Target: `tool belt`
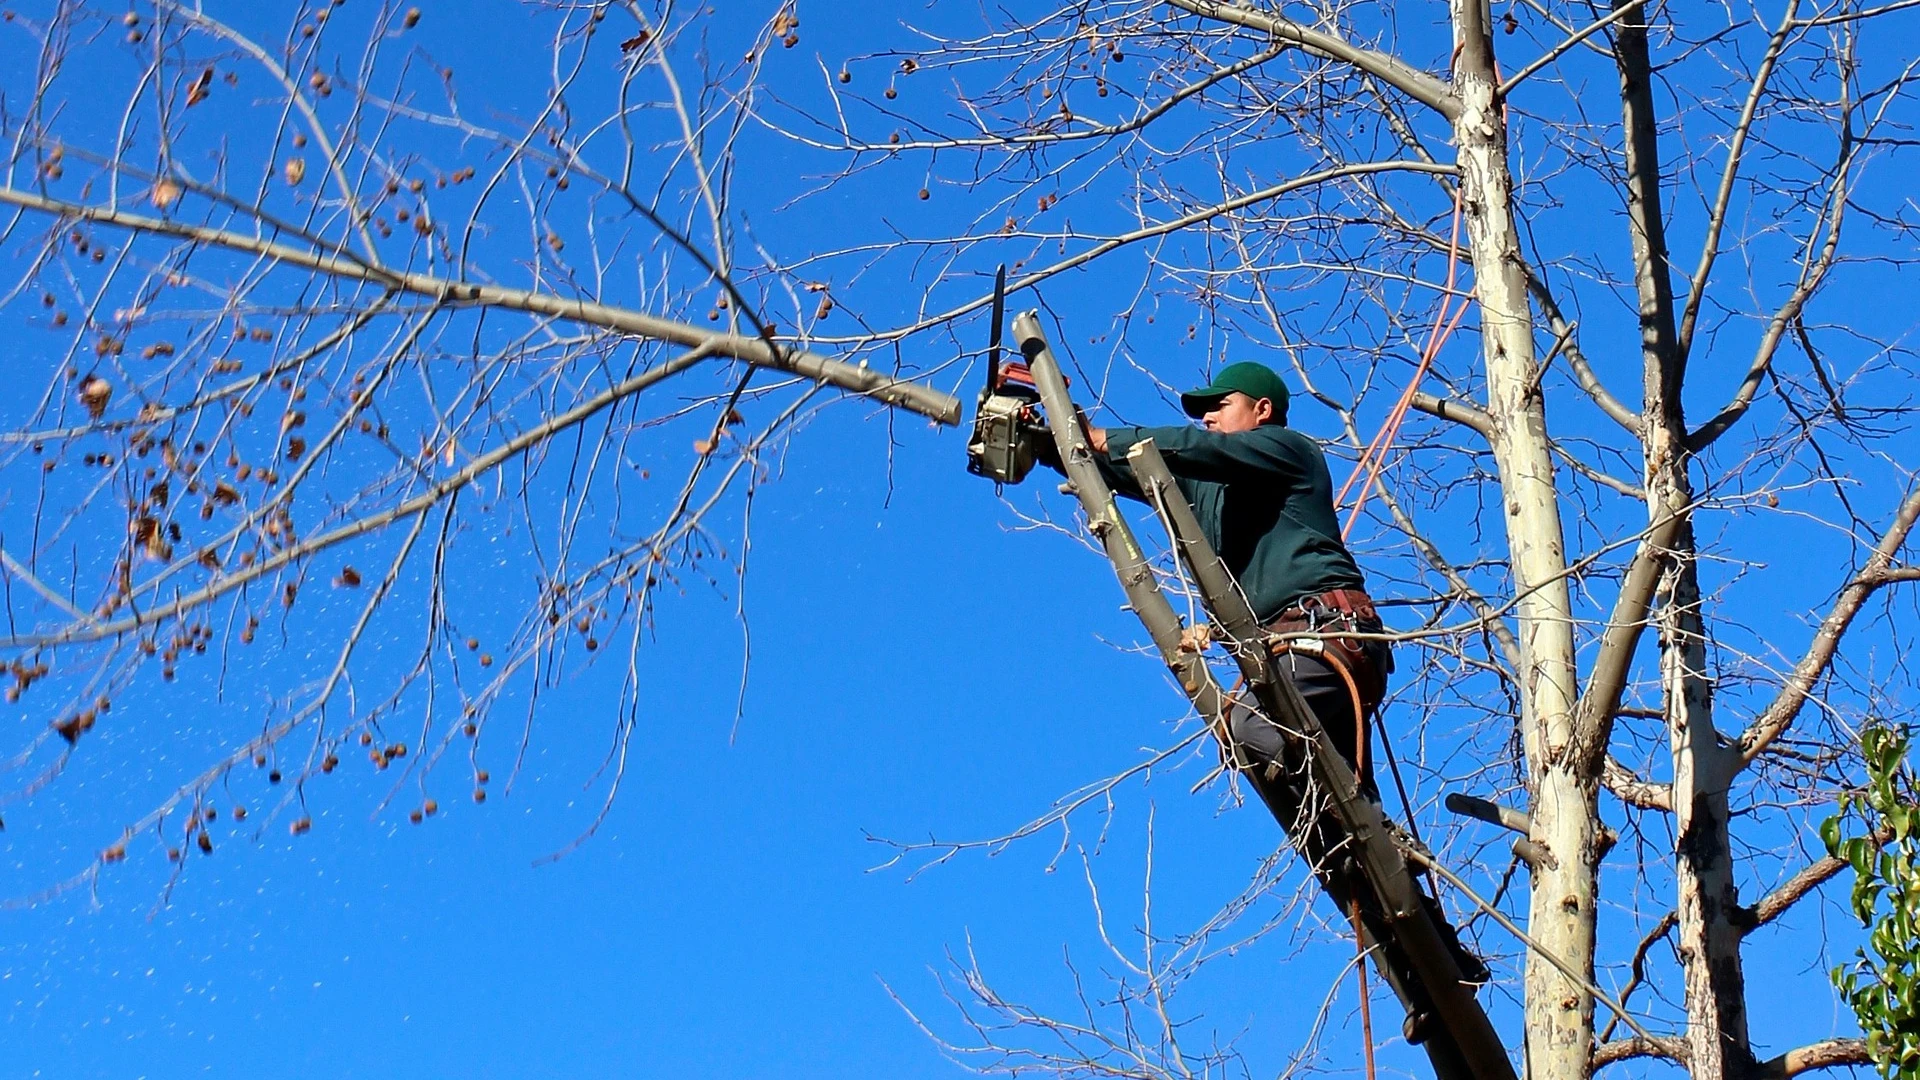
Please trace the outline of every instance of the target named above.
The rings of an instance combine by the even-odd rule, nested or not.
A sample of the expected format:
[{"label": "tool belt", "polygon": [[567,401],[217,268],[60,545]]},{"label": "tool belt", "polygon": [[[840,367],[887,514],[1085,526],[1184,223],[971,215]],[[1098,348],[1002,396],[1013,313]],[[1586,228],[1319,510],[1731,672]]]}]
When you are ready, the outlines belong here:
[{"label": "tool belt", "polygon": [[1371,599],[1364,591],[1352,589],[1336,589],[1301,599],[1281,612],[1274,624],[1298,622],[1303,626],[1311,625],[1316,618],[1324,619],[1335,613],[1350,616],[1357,621],[1378,623],[1379,619]]},{"label": "tool belt", "polygon": [[[1385,695],[1386,675],[1376,657],[1377,650],[1368,648],[1366,643],[1340,634],[1344,631],[1378,632],[1383,628],[1370,597],[1362,590],[1338,589],[1303,598],[1283,611],[1264,628],[1275,635],[1296,635],[1318,631],[1328,632],[1321,640],[1328,661],[1343,666],[1356,682],[1366,714],[1370,714]],[[1287,651],[1286,641],[1275,644],[1275,653]]]}]

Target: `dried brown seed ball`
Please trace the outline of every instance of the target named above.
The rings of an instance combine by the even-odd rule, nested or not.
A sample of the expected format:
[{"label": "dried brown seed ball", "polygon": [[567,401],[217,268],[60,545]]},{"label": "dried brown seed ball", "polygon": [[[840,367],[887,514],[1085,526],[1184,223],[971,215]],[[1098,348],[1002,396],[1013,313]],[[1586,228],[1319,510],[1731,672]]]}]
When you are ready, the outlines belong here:
[{"label": "dried brown seed ball", "polygon": [[408,9],[403,18],[403,27],[409,29],[414,27],[419,23],[421,16],[420,8],[414,7]]},{"label": "dried brown seed ball", "polygon": [[480,643],[477,638],[469,637],[466,642],[466,645],[469,650],[477,651]]},{"label": "dried brown seed ball", "polygon": [[473,801],[477,803],[484,803],[487,797],[487,793],[484,788],[476,788],[473,794]]},{"label": "dried brown seed ball", "polygon": [[365,746],[371,745],[373,738],[372,733],[363,731],[359,737],[360,745]]},{"label": "dried brown seed ball", "polygon": [[477,735],[477,725],[470,722],[463,725],[463,733],[469,737],[473,737]]},{"label": "dried brown seed ball", "polygon": [[838,79],[842,84],[851,83],[851,72],[843,68],[838,75]]},{"label": "dried brown seed ball", "polygon": [[479,659],[481,666],[486,667],[492,666],[493,660],[491,654],[483,653]]},{"label": "dried brown seed ball", "polygon": [[477,770],[475,778],[478,783],[483,785],[489,782],[490,778],[490,773],[486,770]]},{"label": "dried brown seed ball", "polygon": [[409,812],[409,819],[412,824],[419,824],[423,819],[423,814],[421,810],[416,809]]},{"label": "dried brown seed ball", "polygon": [[930,190],[923,188],[918,191],[918,198],[923,201],[930,199]]},{"label": "dried brown seed ball", "polygon": [[282,776],[279,770],[275,769],[268,774],[269,783],[277,784],[281,782]]},{"label": "dried brown seed ball", "polygon": [[437,801],[432,799],[427,799],[424,803],[422,808],[425,814],[430,816],[436,814],[438,809]]},{"label": "dried brown seed ball", "polygon": [[307,817],[302,817],[292,822],[290,826],[290,832],[294,835],[300,835],[306,833],[311,829],[312,825],[311,819]]},{"label": "dried brown seed ball", "polygon": [[203,831],[197,836],[197,845],[202,853],[210,855],[213,851],[213,845],[208,835]]},{"label": "dried brown seed ball", "polygon": [[242,806],[235,806],[231,812],[232,818],[237,821],[245,820],[247,813],[246,809]]},{"label": "dried brown seed ball", "polygon": [[897,90],[893,87],[889,86],[884,92],[884,97],[890,100],[897,98]]}]

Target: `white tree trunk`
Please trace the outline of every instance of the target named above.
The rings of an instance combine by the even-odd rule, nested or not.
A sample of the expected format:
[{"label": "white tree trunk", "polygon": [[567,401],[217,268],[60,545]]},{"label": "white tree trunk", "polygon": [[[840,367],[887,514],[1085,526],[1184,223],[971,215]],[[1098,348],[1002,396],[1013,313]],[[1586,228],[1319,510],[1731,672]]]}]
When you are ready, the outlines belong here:
[{"label": "white tree trunk", "polygon": [[1684,529],[1656,622],[1661,632],[1661,672],[1674,772],[1672,805],[1675,813],[1678,947],[1683,969],[1688,1022],[1685,1037],[1690,1073],[1698,1080],[1747,1077],[1754,1064],[1748,1042],[1740,932],[1734,918],[1739,909],[1728,830],[1728,787],[1733,775],[1734,753],[1719,743],[1712,717],[1711,686],[1706,677],[1699,594],[1692,556],[1692,531]]},{"label": "white tree trunk", "polygon": [[[1597,785],[1568,759],[1577,693],[1574,646],[1562,524],[1534,352],[1532,321],[1512,204],[1505,117],[1493,93],[1497,82],[1480,0],[1466,0],[1454,9],[1459,33],[1454,89],[1464,107],[1455,125],[1464,222],[1471,240],[1486,372],[1492,450],[1498,465],[1517,604],[1523,736],[1532,791],[1532,837],[1552,858],[1534,871],[1529,930],[1537,940],[1590,982],[1593,962]],[[1578,1080],[1590,1072],[1594,1003],[1585,988],[1542,957],[1529,952],[1525,980],[1528,1075],[1536,1080]]]},{"label": "white tree trunk", "polygon": [[1688,1067],[1698,1080],[1747,1076],[1753,1065],[1748,1039],[1737,902],[1728,827],[1728,789],[1735,771],[1735,752],[1723,746],[1714,725],[1691,511],[1693,501],[1686,422],[1680,396],[1687,362],[1679,341],[1661,195],[1657,114],[1651,88],[1652,70],[1645,27],[1628,19],[1616,33],[1615,52],[1620,70],[1629,219],[1642,334],[1644,462],[1650,523],[1674,517],[1680,522],[1666,555],[1651,619],[1658,632],[1662,694],[1673,765],[1671,801],[1676,821],[1676,916],[1688,1022],[1684,1039]]}]

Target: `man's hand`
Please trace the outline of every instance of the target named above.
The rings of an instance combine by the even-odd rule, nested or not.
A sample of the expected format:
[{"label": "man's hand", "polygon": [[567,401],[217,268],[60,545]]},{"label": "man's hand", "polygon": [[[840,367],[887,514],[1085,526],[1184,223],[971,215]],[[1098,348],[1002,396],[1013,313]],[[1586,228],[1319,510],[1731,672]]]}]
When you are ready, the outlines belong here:
[{"label": "man's hand", "polygon": [[1091,426],[1083,410],[1075,406],[1076,419],[1087,439],[1090,448],[1099,453],[1106,454],[1108,449],[1106,429]]}]

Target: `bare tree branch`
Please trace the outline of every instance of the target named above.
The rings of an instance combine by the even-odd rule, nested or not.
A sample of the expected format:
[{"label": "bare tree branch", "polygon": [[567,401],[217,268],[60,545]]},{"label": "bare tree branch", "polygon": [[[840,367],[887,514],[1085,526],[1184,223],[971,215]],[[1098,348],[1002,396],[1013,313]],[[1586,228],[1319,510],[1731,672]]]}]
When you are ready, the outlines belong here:
[{"label": "bare tree branch", "polygon": [[1601,778],[1604,787],[1628,805],[1643,809],[1669,811],[1673,809],[1670,785],[1644,780],[1610,755],[1604,762]]},{"label": "bare tree branch", "polygon": [[1760,1064],[1758,1075],[1766,1080],[1784,1080],[1808,1071],[1844,1066],[1860,1066],[1873,1064],[1864,1040],[1837,1037],[1794,1049]]},{"label": "bare tree branch", "polygon": [[1810,864],[1762,898],[1751,910],[1751,924],[1745,929],[1749,932],[1773,921],[1783,914],[1797,902],[1847,867],[1846,861],[1832,857],[1824,857]]},{"label": "bare tree branch", "polygon": [[0,187],[0,203],[54,215],[65,220],[88,221],[143,233],[170,236],[267,257],[277,263],[347,279],[365,281],[459,305],[495,307],[555,317],[728,356],[759,366],[795,374],[919,413],[946,425],[960,422],[960,401],[951,395],[914,382],[753,337],[715,333],[650,314],[590,301],[373,266],[343,251],[300,248],[272,240],[113,209],[60,200],[11,187]]},{"label": "bare tree branch", "polygon": [[1601,636],[1600,645],[1579,704],[1574,741],[1569,748],[1579,769],[1592,770],[1598,767],[1610,744],[1612,726],[1642,632],[1648,623],[1648,614],[1669,546],[1682,521],[1680,514],[1671,514],[1652,528],[1635,551],[1615,598],[1614,606]]},{"label": "bare tree branch", "polygon": [[1634,1058],[1653,1057],[1663,1058],[1683,1065],[1687,1063],[1685,1041],[1675,1035],[1650,1038],[1638,1037],[1608,1042],[1595,1048],[1592,1057],[1592,1064],[1595,1071],[1608,1065]]},{"label": "bare tree branch", "polygon": [[1644,430],[1644,421],[1640,413],[1626,406],[1604,386],[1580,346],[1572,324],[1563,313],[1544,279],[1531,265],[1526,264],[1527,285],[1535,303],[1547,319],[1549,329],[1558,337],[1565,336],[1566,341],[1562,348],[1579,386],[1602,411],[1628,432],[1638,436]]},{"label": "bare tree branch", "polygon": [[1342,61],[1376,77],[1452,120],[1460,115],[1461,105],[1443,81],[1427,73],[1411,68],[1396,58],[1355,45],[1335,36],[1306,27],[1274,12],[1225,4],[1215,0],[1169,0],[1172,4],[1194,14],[1266,32],[1274,39],[1295,44],[1311,54]]},{"label": "bare tree branch", "polygon": [[1491,422],[1484,411],[1473,405],[1454,399],[1441,399],[1425,392],[1416,392],[1409,401],[1413,409],[1437,418],[1454,421],[1470,428],[1485,437],[1491,433]]},{"label": "bare tree branch", "polygon": [[1914,486],[1903,501],[1892,522],[1864,566],[1841,591],[1802,659],[1797,663],[1771,705],[1751,723],[1736,743],[1741,766],[1749,765],[1792,725],[1814,688],[1826,674],[1849,627],[1868,598],[1884,584],[1920,577],[1920,568],[1896,568],[1893,563],[1920,514],[1920,485]]},{"label": "bare tree branch", "polygon": [[1743,108],[1729,135],[1727,156],[1709,214],[1699,262],[1691,278],[1691,284],[1679,323],[1677,344],[1682,363],[1690,352],[1697,319],[1709,285],[1712,268],[1719,255],[1719,243],[1747,143],[1751,135],[1754,121],[1782,51],[1794,26],[1800,0],[1791,0],[1779,26],[1772,36],[1753,79]]}]

